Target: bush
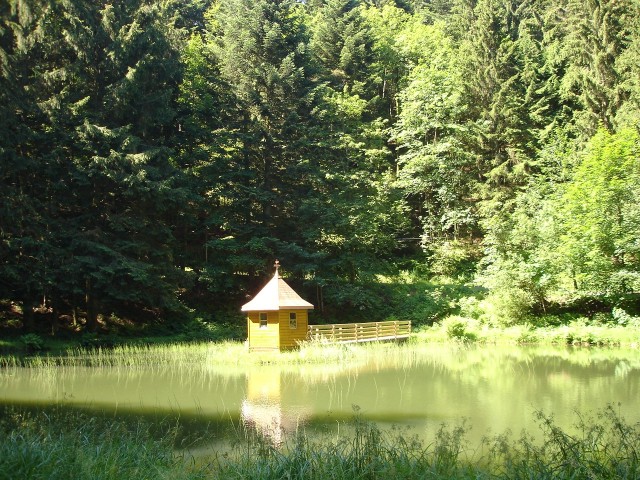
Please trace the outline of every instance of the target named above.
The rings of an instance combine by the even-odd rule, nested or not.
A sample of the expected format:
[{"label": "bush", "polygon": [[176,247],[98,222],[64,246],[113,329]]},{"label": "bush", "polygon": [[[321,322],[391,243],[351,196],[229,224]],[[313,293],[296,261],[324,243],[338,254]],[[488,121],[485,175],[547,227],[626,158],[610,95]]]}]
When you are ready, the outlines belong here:
[{"label": "bush", "polygon": [[393,317],[403,320],[410,320],[415,325],[433,324],[439,318],[452,312],[451,303],[448,297],[448,293],[442,289],[434,288],[432,286],[420,285],[412,285],[410,289],[404,288],[396,288],[392,299],[393,313]]},{"label": "bush", "polygon": [[367,318],[371,315],[380,315],[380,312],[384,312],[389,303],[387,298],[391,293],[387,285],[381,285],[373,281],[356,283],[352,283],[344,281],[334,283],[324,289],[324,302],[327,309],[349,319],[354,319]]},{"label": "bush", "polygon": [[534,302],[532,295],[522,289],[514,288],[495,291],[479,304],[484,312],[481,318],[484,321],[494,326],[505,327],[515,325],[520,325],[532,322],[532,309]]},{"label": "bush", "polygon": [[514,327],[520,329],[516,338],[516,343],[520,345],[528,344],[532,344],[539,343],[539,338],[536,334],[532,329],[530,325],[525,325],[518,327]]},{"label": "bush", "polygon": [[451,316],[444,320],[442,326],[446,331],[448,339],[465,342],[471,342],[477,340],[477,333],[467,330],[471,323],[472,324],[478,323],[471,320],[455,316]]},{"label": "bush", "polygon": [[431,259],[431,269],[434,274],[441,277],[454,279],[471,278],[475,272],[478,259],[481,257],[481,252],[476,244],[455,240],[453,241],[446,241],[433,247]]},{"label": "bush", "polygon": [[46,348],[45,342],[40,336],[36,334],[30,333],[20,337],[20,341],[23,346],[24,350],[28,353],[32,353],[44,351]]},{"label": "bush", "polygon": [[481,318],[484,312],[481,304],[481,300],[474,296],[466,296],[459,299],[457,303],[459,310],[459,314],[463,317],[476,319],[477,320]]},{"label": "bush", "polygon": [[184,325],[178,334],[173,336],[174,339],[183,342],[202,342],[232,340],[240,340],[244,338],[246,333],[246,328],[244,323],[234,324],[225,323],[221,324],[209,322],[200,317],[195,319]]},{"label": "bush", "polygon": [[615,322],[619,325],[623,326],[627,326],[640,327],[640,317],[629,315],[626,311],[621,308],[614,307],[612,311],[612,317]]}]

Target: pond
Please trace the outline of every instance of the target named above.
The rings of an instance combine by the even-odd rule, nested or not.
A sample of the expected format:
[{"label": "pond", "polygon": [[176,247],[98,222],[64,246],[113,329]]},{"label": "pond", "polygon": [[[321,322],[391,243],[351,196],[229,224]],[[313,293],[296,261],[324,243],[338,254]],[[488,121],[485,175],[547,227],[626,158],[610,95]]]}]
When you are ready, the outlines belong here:
[{"label": "pond", "polygon": [[393,355],[368,355],[365,360],[322,364],[248,366],[211,364],[158,366],[7,368],[0,370],[0,404],[41,409],[55,405],[71,409],[91,409],[97,413],[123,417],[174,418],[195,428],[206,424],[210,437],[202,448],[221,447],[239,424],[250,425],[277,441],[300,428],[338,431],[355,413],[384,427],[393,426],[408,427],[411,433],[428,440],[442,424],[459,425],[464,419],[472,427],[468,439],[472,444],[488,433],[502,433],[508,429],[517,434],[523,429],[534,433],[536,429],[535,411],[539,410],[552,415],[559,426],[570,428],[576,421],[576,412],[595,412],[610,404],[630,422],[640,421],[640,351],[619,349],[489,346],[423,345],[418,347],[408,344]]}]

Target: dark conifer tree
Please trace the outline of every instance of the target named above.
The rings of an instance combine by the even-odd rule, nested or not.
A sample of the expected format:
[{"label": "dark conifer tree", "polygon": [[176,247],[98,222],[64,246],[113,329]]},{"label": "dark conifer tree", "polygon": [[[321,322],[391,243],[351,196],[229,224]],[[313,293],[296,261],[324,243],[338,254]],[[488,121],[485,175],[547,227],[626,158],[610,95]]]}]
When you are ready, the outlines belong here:
[{"label": "dark conifer tree", "polygon": [[[235,241],[224,243],[228,256],[241,270],[255,272],[270,267],[273,255],[280,255],[292,264],[305,265],[309,254],[303,245],[304,226],[298,223],[300,200],[313,195],[312,177],[316,174],[322,151],[319,147],[314,109],[317,104],[316,90],[317,82],[308,47],[309,38],[303,20],[303,7],[293,1],[259,0],[233,0],[216,6],[212,36],[221,75],[239,104],[236,164],[244,178],[243,192],[236,192],[233,201],[244,224],[236,223],[230,234]],[[223,244],[218,242],[214,246],[221,249]]]},{"label": "dark conifer tree", "polygon": [[[166,142],[173,123],[172,93],[178,79],[177,48],[178,35],[162,7],[150,2],[133,0],[116,4],[32,2],[29,16],[16,12],[20,35],[12,39],[6,78],[23,105],[16,122],[27,132],[10,149],[32,164],[26,171],[20,161],[9,175],[3,175],[3,187],[19,191],[33,204],[10,222],[1,222],[14,230],[2,236],[13,251],[5,268],[18,273],[11,285],[38,284],[24,304],[35,301],[55,309],[81,307],[86,313],[90,328],[95,328],[98,315],[142,308],[151,310],[176,309],[177,274],[173,262],[173,237],[165,221],[167,213],[179,205],[180,195],[170,192],[175,171],[168,161],[170,152]],[[15,225],[28,225],[39,233],[28,241],[37,245],[26,258],[39,263],[28,271],[19,268],[26,230]],[[47,272],[42,280],[36,272]]]}]

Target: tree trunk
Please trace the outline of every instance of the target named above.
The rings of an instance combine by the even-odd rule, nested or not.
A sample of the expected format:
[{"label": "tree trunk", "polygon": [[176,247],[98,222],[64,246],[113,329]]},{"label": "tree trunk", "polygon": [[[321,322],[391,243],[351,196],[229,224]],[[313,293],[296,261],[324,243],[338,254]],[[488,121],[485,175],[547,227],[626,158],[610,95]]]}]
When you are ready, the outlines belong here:
[{"label": "tree trunk", "polygon": [[35,303],[32,299],[28,298],[28,299],[23,300],[22,311],[23,309],[23,329],[26,331],[33,331],[34,327],[34,307]]},{"label": "tree trunk", "polygon": [[97,329],[97,315],[98,315],[95,296],[92,288],[92,284],[90,279],[86,279],[86,296],[87,322],[87,329],[92,332],[95,332]]},{"label": "tree trunk", "polygon": [[59,310],[54,302],[52,305],[52,310],[50,318],[51,326],[51,336],[55,336],[58,330]]}]

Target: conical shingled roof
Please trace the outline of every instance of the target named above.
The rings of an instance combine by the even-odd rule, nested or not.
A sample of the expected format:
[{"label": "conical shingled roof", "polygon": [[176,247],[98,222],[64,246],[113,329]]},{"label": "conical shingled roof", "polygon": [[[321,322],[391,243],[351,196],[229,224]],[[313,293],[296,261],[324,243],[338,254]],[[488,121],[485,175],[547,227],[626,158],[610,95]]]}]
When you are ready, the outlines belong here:
[{"label": "conical shingled roof", "polygon": [[249,302],[242,306],[241,311],[245,312],[250,311],[275,311],[289,309],[314,309],[312,304],[304,300],[280,277],[276,267],[275,275],[255,297]]}]

